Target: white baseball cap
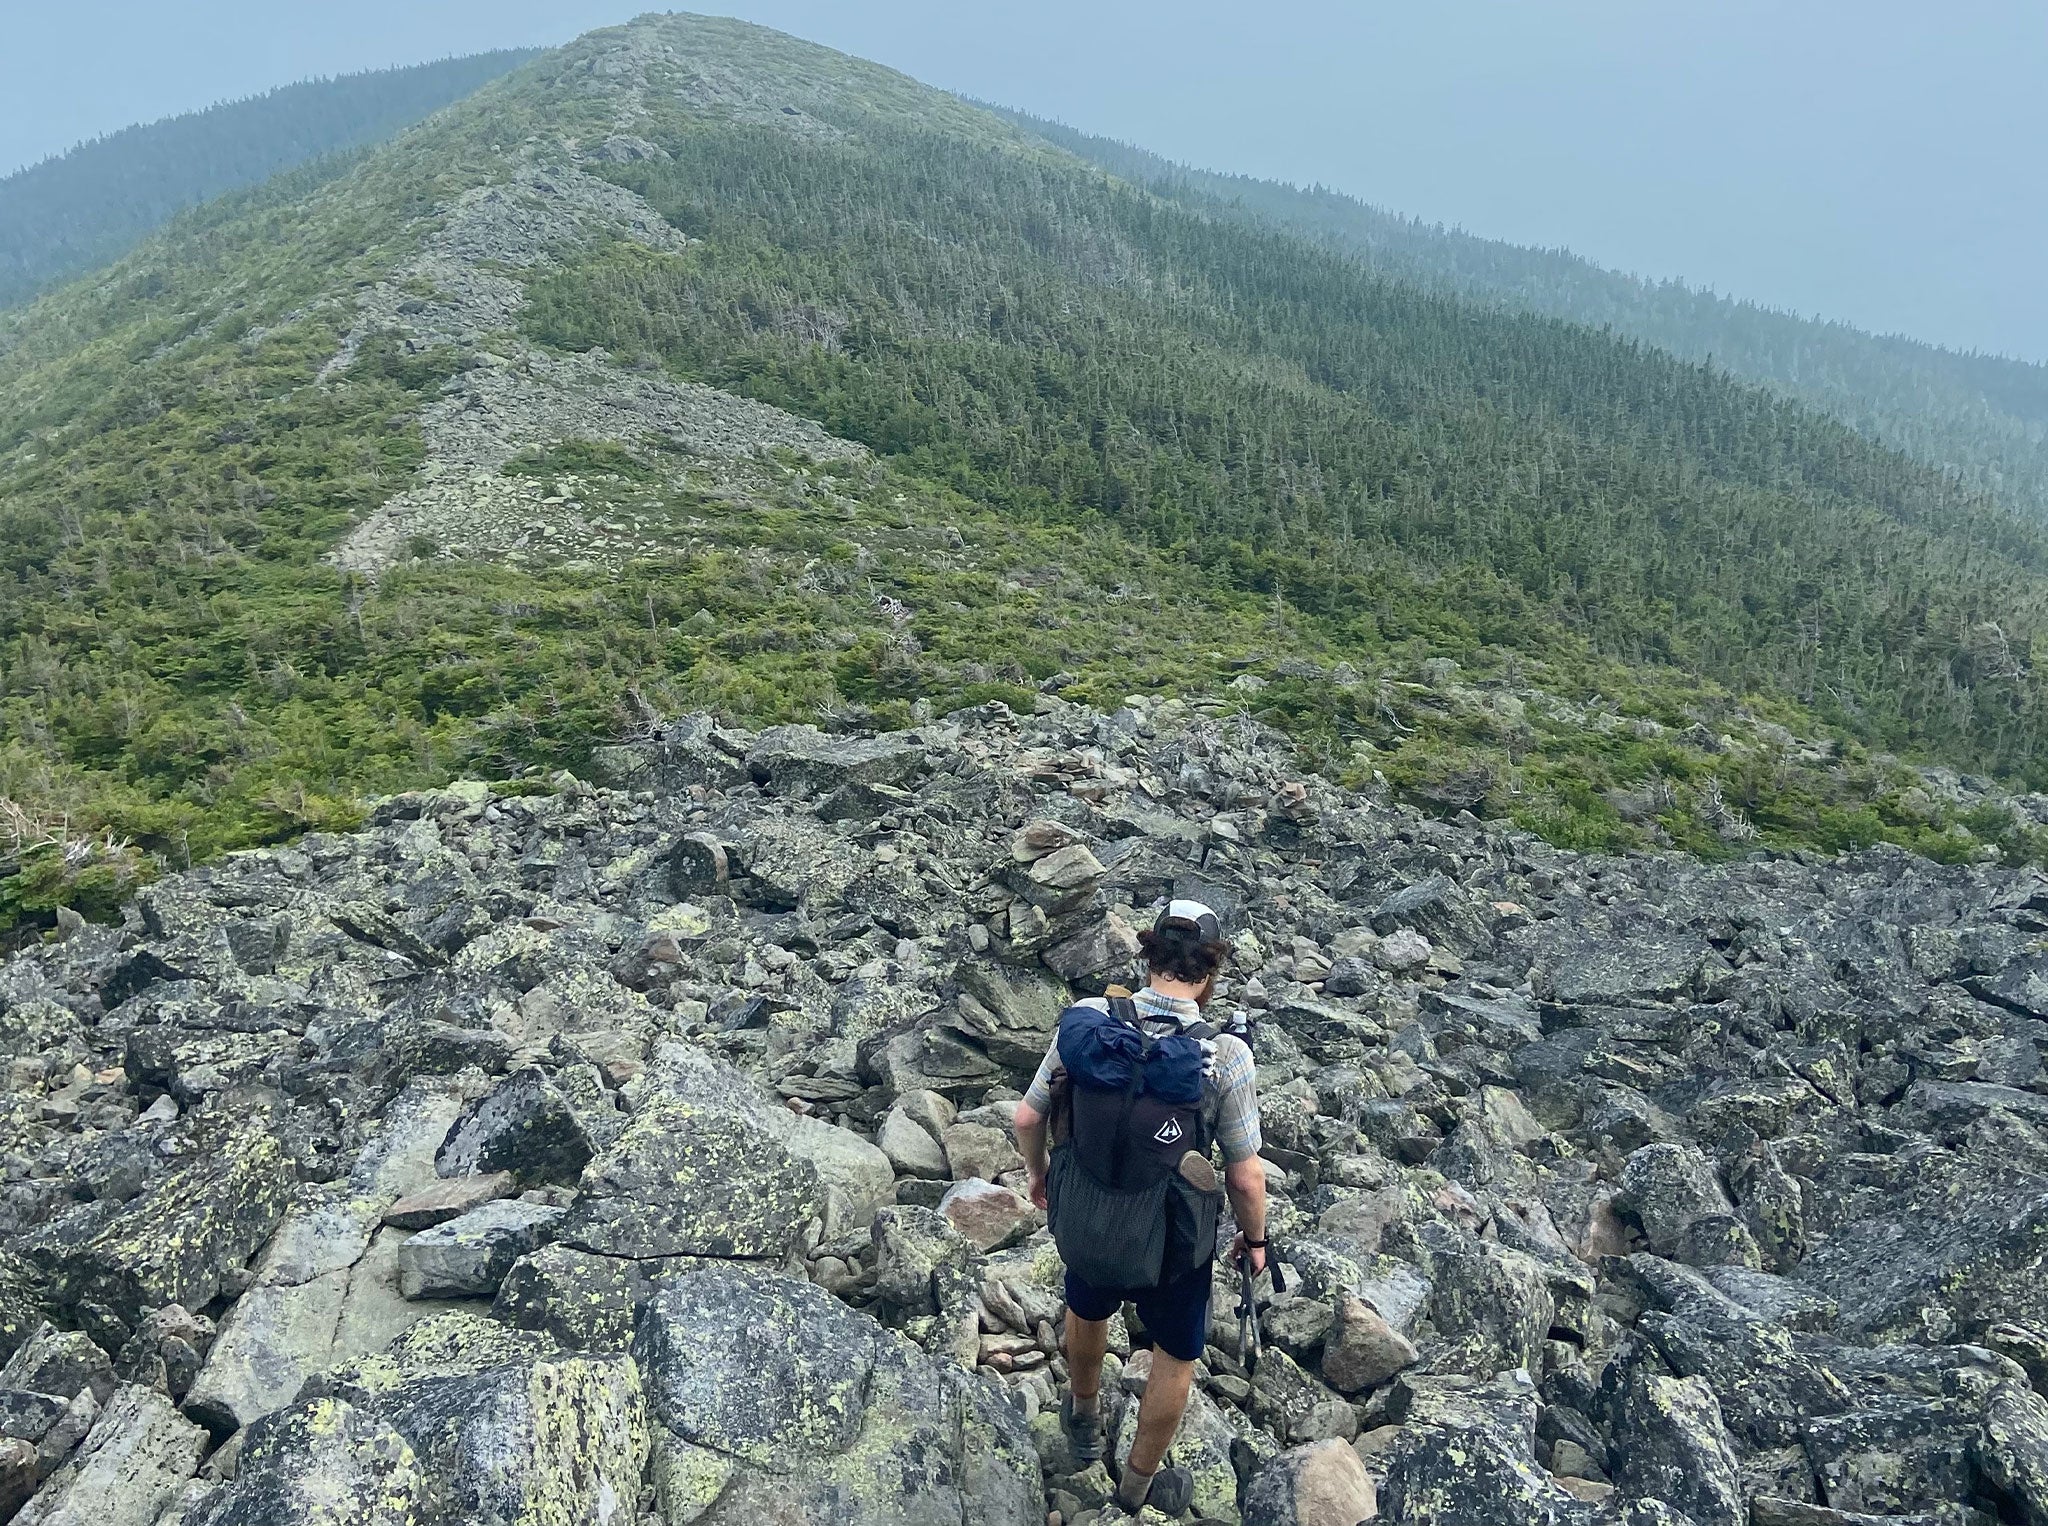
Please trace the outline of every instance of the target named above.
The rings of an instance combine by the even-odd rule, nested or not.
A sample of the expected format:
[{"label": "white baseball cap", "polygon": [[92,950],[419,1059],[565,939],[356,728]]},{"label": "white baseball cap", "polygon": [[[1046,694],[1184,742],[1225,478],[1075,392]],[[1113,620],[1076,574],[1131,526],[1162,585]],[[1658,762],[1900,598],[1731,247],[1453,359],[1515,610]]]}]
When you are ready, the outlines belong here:
[{"label": "white baseball cap", "polygon": [[1184,926],[1196,931],[1205,943],[1219,943],[1223,941],[1220,920],[1215,911],[1204,903],[1190,899],[1172,899],[1155,922],[1155,930],[1163,930],[1171,926]]}]

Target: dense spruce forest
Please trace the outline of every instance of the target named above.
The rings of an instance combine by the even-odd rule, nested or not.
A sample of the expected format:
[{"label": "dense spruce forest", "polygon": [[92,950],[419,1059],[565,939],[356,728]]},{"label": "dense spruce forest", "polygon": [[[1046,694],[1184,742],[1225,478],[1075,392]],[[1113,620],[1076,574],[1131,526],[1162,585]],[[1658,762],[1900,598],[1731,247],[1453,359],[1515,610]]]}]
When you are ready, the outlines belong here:
[{"label": "dense spruce forest", "polygon": [[1844,323],[1805,318],[1674,281],[1650,281],[1607,270],[1565,251],[1518,246],[1403,217],[1337,192],[1197,169],[1136,147],[1021,112],[996,108],[1006,119],[1126,180],[1188,206],[1284,228],[1359,257],[1380,274],[1436,291],[1608,329],[1690,359],[1705,361],[1834,415],[1852,428],[1948,470],[2034,517],[2048,520],[2048,367],[1994,356],[1960,353],[1898,336],[1877,336]]},{"label": "dense spruce forest", "polygon": [[23,302],[46,288],[117,258],[181,210],[305,164],[383,140],[531,58],[531,50],[505,50],[417,65],[296,83],[257,96],[114,132],[0,179],[0,308]]},{"label": "dense spruce forest", "polygon": [[[804,413],[957,491],[1023,518],[1096,516],[1202,566],[1206,575],[1271,591],[1367,645],[1383,638],[1384,578],[1483,572],[1541,613],[1504,618],[1486,639],[1512,648],[1537,617],[1583,634],[1622,661],[1675,666],[1744,690],[1785,693],[1884,745],[1931,745],[1998,772],[2026,773],[2038,751],[2027,678],[1970,666],[1972,634],[1995,622],[2022,653],[2041,623],[2048,542],[1992,503],[1821,416],[1699,366],[1573,324],[1483,309],[1386,279],[1283,234],[1203,217],[1071,167],[877,118],[852,137],[810,141],[766,128],[673,123],[661,159],[612,171],[701,244],[678,257],[615,244],[538,286],[528,330],[552,344],[652,355],[700,379]],[[791,320],[804,312],[833,315],[830,344]]]},{"label": "dense spruce forest", "polygon": [[[108,272],[0,323],[0,925],[71,902],[99,912],[151,867],[358,819],[363,795],[457,777],[585,766],[595,746],[693,705],[745,720],[894,724],[994,699],[1027,709],[1043,687],[1107,705],[1132,692],[1175,692],[1288,727],[1330,773],[1588,847],[1908,844],[1944,857],[2039,856],[2042,835],[2019,814],[1930,791],[1900,757],[2048,784],[2040,743],[2048,538],[1984,493],[1797,402],[1635,340],[1368,270],[1348,251],[1133,185],[904,76],[735,22],[654,18],[550,53],[333,177],[294,178],[193,213]],[[785,410],[873,453],[819,465],[764,442],[746,462],[705,460],[671,433],[560,426],[493,468],[437,462],[434,441],[491,415],[492,386],[537,389],[576,364],[575,419],[696,382]],[[472,506],[528,490],[519,515],[581,514],[570,542],[413,533],[374,577],[331,557],[383,505],[421,482]],[[424,243],[498,208],[497,233],[466,233],[422,266]],[[482,300],[504,323],[464,332],[435,316]],[[593,530],[634,537],[630,553],[596,559]],[[556,228],[540,258],[502,238]]]}]

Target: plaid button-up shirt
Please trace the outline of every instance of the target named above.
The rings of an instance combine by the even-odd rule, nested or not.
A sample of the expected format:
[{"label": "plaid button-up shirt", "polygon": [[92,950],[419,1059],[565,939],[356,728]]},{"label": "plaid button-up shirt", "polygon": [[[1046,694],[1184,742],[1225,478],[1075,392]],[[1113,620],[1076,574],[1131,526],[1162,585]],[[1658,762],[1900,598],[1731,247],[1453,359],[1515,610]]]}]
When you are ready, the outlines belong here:
[{"label": "plaid button-up shirt", "polygon": [[[1219,1093],[1216,1140],[1226,1161],[1234,1164],[1254,1157],[1262,1144],[1254,1059],[1247,1045],[1234,1035],[1221,1034],[1213,1042],[1213,1081]],[[1190,1000],[1166,996],[1147,987],[1132,998],[1142,1020],[1156,1036],[1164,1036],[1201,1019],[1200,1008]],[[1051,1083],[1063,1070],[1055,1038],[1026,1091],[1024,1103],[1042,1115],[1052,1106]],[[1085,1004],[1107,1008],[1106,1002],[1093,998]]]}]

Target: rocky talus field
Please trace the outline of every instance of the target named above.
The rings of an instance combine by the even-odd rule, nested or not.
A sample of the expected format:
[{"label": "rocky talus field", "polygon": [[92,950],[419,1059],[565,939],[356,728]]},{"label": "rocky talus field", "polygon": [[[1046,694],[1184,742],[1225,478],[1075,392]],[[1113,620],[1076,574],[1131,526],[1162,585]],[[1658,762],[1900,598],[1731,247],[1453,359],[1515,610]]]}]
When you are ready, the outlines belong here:
[{"label": "rocky talus field", "polygon": [[[738,733],[694,717],[600,756],[611,787],[462,784],[379,803],[365,832],[245,853],[144,889],[121,927],[85,925],[0,967],[7,1064],[0,1270],[0,1511],[25,1524],[270,1526],[274,1523],[1113,1523],[1113,1468],[1076,1469],[1058,1428],[1060,1267],[1022,1186],[1009,1115],[1068,995],[1131,978],[1135,928],[1169,892],[1207,898],[1241,931],[1228,1001],[1255,1014],[1274,1234],[1289,1276],[1254,1372],[1239,1365],[1229,1280],[1175,1456],[1197,1477],[1196,1516],[1251,1526],[1356,1522],[1813,1526],[2048,1523],[2048,876],[1873,853],[1830,860],[1762,853],[1735,865],[1575,856],[1469,817],[1451,824],[1333,789],[1254,723],[1168,701],[1102,714],[1048,699],[1028,718],[994,705],[900,734]],[[1127,1447],[1147,1360],[1141,1330],[1116,1328],[1111,1458]]]}]

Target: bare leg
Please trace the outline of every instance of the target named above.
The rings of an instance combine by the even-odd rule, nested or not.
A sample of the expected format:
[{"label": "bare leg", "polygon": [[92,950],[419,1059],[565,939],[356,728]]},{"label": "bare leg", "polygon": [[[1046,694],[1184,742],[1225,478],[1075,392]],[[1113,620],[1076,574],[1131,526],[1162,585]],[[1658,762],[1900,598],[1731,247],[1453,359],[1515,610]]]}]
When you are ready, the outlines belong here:
[{"label": "bare leg", "polygon": [[1078,1318],[1070,1309],[1066,1317],[1065,1342],[1069,1373],[1069,1385],[1077,1411],[1085,1412],[1093,1408],[1099,1393],[1102,1366],[1107,1347],[1108,1321],[1088,1321]]},{"label": "bare leg", "polygon": [[1171,1445],[1188,1403],[1194,1368],[1193,1364],[1169,1356],[1154,1348],[1147,1385],[1139,1409],[1137,1431],[1125,1467],[1127,1472],[1148,1476],[1156,1472]]}]

